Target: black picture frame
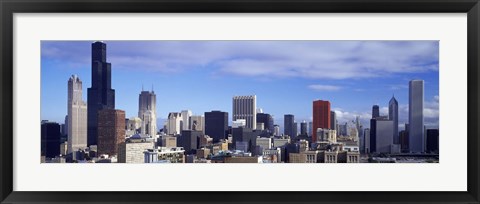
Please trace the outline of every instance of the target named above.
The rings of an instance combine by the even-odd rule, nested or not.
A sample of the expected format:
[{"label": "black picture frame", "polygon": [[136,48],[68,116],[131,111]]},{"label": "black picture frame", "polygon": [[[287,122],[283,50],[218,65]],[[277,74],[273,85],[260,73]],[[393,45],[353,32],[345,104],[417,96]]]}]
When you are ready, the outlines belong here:
[{"label": "black picture frame", "polygon": [[[384,203],[388,202],[411,203],[479,203],[479,130],[479,100],[480,74],[479,70],[480,46],[480,7],[479,0],[322,0],[143,0],[139,1],[131,0],[75,0],[71,1],[63,0],[0,0],[1,20],[1,53],[0,57],[1,67],[0,79],[1,83],[0,96],[1,100],[0,113],[0,203],[52,203],[57,202],[104,203],[286,203]],[[213,192],[206,190],[199,192],[23,192],[13,191],[13,109],[15,105],[13,97],[13,15],[16,13],[150,13],[154,12],[181,13],[197,12],[204,13],[210,12],[217,13],[253,13],[257,12],[278,13],[308,13],[312,12],[343,13],[454,13],[467,13],[468,33],[468,158],[468,190],[464,192],[226,192]],[[288,185],[280,183],[277,185]]]}]

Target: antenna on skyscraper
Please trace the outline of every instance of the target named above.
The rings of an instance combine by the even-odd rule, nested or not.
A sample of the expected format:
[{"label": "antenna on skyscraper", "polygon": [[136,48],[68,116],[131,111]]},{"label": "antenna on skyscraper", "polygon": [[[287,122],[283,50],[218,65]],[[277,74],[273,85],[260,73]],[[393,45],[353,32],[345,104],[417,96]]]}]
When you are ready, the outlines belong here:
[{"label": "antenna on skyscraper", "polygon": [[153,94],[154,87],[153,83],[152,86],[152,92]]},{"label": "antenna on skyscraper", "polygon": [[142,93],[144,90],[144,85],[142,83]]}]

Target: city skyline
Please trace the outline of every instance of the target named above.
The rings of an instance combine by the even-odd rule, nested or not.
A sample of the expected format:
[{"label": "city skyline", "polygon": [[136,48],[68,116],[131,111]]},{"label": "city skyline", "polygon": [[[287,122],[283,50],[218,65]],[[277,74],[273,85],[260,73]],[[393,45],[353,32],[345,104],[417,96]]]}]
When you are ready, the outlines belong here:
[{"label": "city skyline", "polygon": [[[200,115],[213,110],[228,112],[230,124],[232,120],[232,111],[231,100],[233,96],[250,95],[257,95],[257,107],[274,116],[274,124],[279,125],[283,133],[283,115],[293,114],[298,125],[303,120],[312,121],[311,102],[318,99],[330,101],[339,123],[354,120],[357,114],[365,127],[370,119],[372,105],[379,104],[381,115],[388,115],[388,102],[394,94],[399,104],[399,131],[408,119],[408,82],[413,79],[421,79],[425,81],[425,100],[424,105],[425,126],[438,127],[438,41],[266,41],[108,41],[108,56],[106,61],[112,64],[112,86],[115,90],[115,108],[125,110],[127,118],[136,116],[138,112],[138,96],[143,86],[152,88],[157,95],[157,125],[161,128],[169,113],[184,110],[192,110],[194,115]],[[54,121],[62,123],[67,111],[63,96],[66,101],[66,91],[47,91],[64,86],[66,80],[73,74],[77,74],[83,82],[83,90],[87,89],[91,83],[90,41],[59,42],[55,41],[42,41],[42,78],[50,80],[42,80],[42,95],[41,119]],[[180,52],[181,48],[189,48],[205,58],[187,57],[187,51]],[[361,57],[374,48],[381,57]],[[336,65],[333,60],[340,60],[348,71],[332,68]],[[292,62],[300,59],[295,51],[304,50],[306,57],[297,64]],[[321,71],[331,71],[316,74],[306,73],[309,69]],[[153,51],[167,56],[146,55]],[[283,60],[290,68],[277,64]],[[348,53],[339,59],[337,52]],[[365,67],[352,68],[354,63]],[[321,54],[312,53],[315,47]],[[314,68],[323,67],[322,63],[328,64],[328,68]],[[331,48],[332,53],[325,52],[326,48]],[[391,55],[384,54],[379,51],[385,51]],[[211,53],[206,58],[204,52]],[[293,51],[284,51],[290,47]],[[381,68],[388,65],[393,68]],[[167,96],[170,100],[161,100]],[[182,55],[186,60],[179,60]],[[276,73],[275,69],[285,74]],[[82,99],[87,102],[85,94]],[[262,61],[265,68],[261,69]]]}]

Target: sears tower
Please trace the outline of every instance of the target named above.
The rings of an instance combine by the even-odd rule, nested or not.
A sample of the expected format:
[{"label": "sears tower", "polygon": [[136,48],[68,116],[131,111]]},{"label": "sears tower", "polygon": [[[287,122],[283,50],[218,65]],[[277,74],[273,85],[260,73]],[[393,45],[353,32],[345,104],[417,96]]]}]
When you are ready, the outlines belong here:
[{"label": "sears tower", "polygon": [[111,87],[111,64],[106,62],[106,44],[102,42],[93,42],[92,45],[92,64],[91,77],[92,83],[91,88],[88,88],[88,116],[87,114],[88,119],[87,140],[88,146],[93,145],[97,145],[98,133],[98,111],[105,109],[115,109],[115,91]]}]

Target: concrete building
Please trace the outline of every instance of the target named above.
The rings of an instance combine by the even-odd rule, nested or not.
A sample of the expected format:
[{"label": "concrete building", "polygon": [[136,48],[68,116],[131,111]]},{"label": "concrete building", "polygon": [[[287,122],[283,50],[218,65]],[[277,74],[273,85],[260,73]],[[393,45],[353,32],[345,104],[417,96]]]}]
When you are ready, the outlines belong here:
[{"label": "concrete building", "polygon": [[233,121],[232,122],[232,128],[246,127],[246,119],[238,119]]},{"label": "concrete building", "polygon": [[153,90],[153,88],[152,87],[152,91],[143,91],[142,87],[142,91],[139,95],[139,104],[138,117],[141,118],[142,122],[142,134],[148,135],[152,137],[155,137],[157,133],[157,128],[156,99],[156,95]]},{"label": "concrete building", "polygon": [[203,116],[196,115],[192,115],[189,119],[189,128],[190,130],[201,131],[204,133],[205,133],[205,117]]},{"label": "concrete building", "polygon": [[409,83],[409,144],[410,152],[415,152],[419,153],[421,152],[425,152],[425,146],[424,123],[424,112],[423,114],[424,106],[424,80],[411,80]]},{"label": "concrete building", "polygon": [[190,127],[191,127],[190,122],[190,120],[189,120],[192,115],[192,114],[191,110],[182,110],[181,113],[181,117],[182,123],[181,130],[191,130]]},{"label": "concrete building", "polygon": [[169,148],[173,147],[177,147],[177,137],[175,136],[167,135],[163,135],[165,136],[161,136],[160,141],[161,139],[161,145],[159,146],[164,147],[169,147]]},{"label": "concrete building", "polygon": [[315,131],[319,128],[325,129],[329,129],[331,126],[330,121],[331,123],[331,112],[330,103],[329,101],[319,100],[315,100],[317,101],[313,101],[313,127],[314,133],[313,131],[312,141],[317,141],[317,131]]},{"label": "concrete building", "polygon": [[209,136],[213,138],[213,142],[215,143],[220,141],[221,140],[226,138],[226,136],[228,129],[228,113],[226,112],[216,111],[213,111],[209,112],[205,112],[205,129],[204,133]]},{"label": "concrete building", "polygon": [[389,102],[389,120],[393,121],[394,125],[393,130],[393,143],[395,144],[399,144],[399,133],[398,128],[399,124],[398,123],[398,119],[399,115],[398,114],[398,103],[394,96],[393,95],[391,99]]},{"label": "concrete building", "polygon": [[233,102],[232,121],[235,121],[239,119],[245,119],[246,121],[246,127],[255,130],[256,128],[257,121],[256,120],[256,114],[257,116],[256,109],[257,111],[256,104],[256,95],[253,95],[249,96],[234,96],[233,98]]},{"label": "concrete building", "polygon": [[317,140],[313,142],[327,142],[336,143],[337,141],[337,134],[335,130],[328,129],[318,128],[316,132],[317,136]]},{"label": "concrete building", "polygon": [[294,115],[290,114],[286,114],[285,116],[284,114],[284,135],[287,135],[291,137],[295,137],[296,135],[295,133],[294,135],[295,126],[294,121]]},{"label": "concrete building", "polygon": [[167,125],[167,134],[171,134],[176,135],[181,133],[182,125],[182,118],[181,113],[175,112],[170,112],[168,116]]},{"label": "concrete building", "polygon": [[68,116],[68,131],[67,135],[68,135],[67,153],[71,153],[79,149],[83,149],[87,147],[87,104],[83,101],[82,97],[82,82],[78,76],[72,75],[68,81],[68,101],[67,106]]},{"label": "concrete building", "polygon": [[282,153],[281,148],[277,148],[273,149],[264,149],[263,151],[264,161],[266,157],[272,162],[270,163],[280,163],[282,160]]},{"label": "concrete building", "polygon": [[185,156],[184,154],[185,150],[181,147],[171,147],[173,148],[165,147],[159,147],[156,149],[147,149],[144,153],[144,163],[185,163]]},{"label": "concrete building", "polygon": [[267,138],[257,137],[256,140],[256,145],[258,146],[260,146],[264,149],[262,150],[267,150],[272,148],[272,138]]},{"label": "concrete building", "polygon": [[274,125],[274,130],[273,135],[276,136],[280,136],[280,127],[278,125]]},{"label": "concrete building", "polygon": [[98,128],[99,120],[98,122],[99,113],[98,115],[99,110],[108,109],[115,110],[115,90],[111,86],[111,64],[106,61],[107,53],[107,47],[105,43],[99,41],[92,43],[92,59],[91,79],[92,83],[90,88],[87,89],[88,94],[87,107],[88,114],[87,115],[88,120],[87,123],[87,145],[97,145],[99,129]]},{"label": "concrete building", "polygon": [[273,148],[284,146],[289,143],[290,143],[291,140],[288,138],[273,138]]},{"label": "concrete building", "polygon": [[125,111],[121,110],[103,109],[98,112],[98,143],[97,141],[98,155],[105,154],[113,156],[118,154],[118,148],[119,144],[125,142]]},{"label": "concrete building", "polygon": [[151,149],[154,148],[154,144],[153,140],[145,138],[143,138],[138,134],[137,134],[128,139],[124,142],[119,145],[118,160],[119,163],[144,163],[145,161],[144,157],[144,153],[147,149]]},{"label": "concrete building", "polygon": [[126,134],[127,136],[131,136],[136,134],[141,133],[142,124],[142,120],[138,117],[132,117],[128,119],[126,126]]}]

